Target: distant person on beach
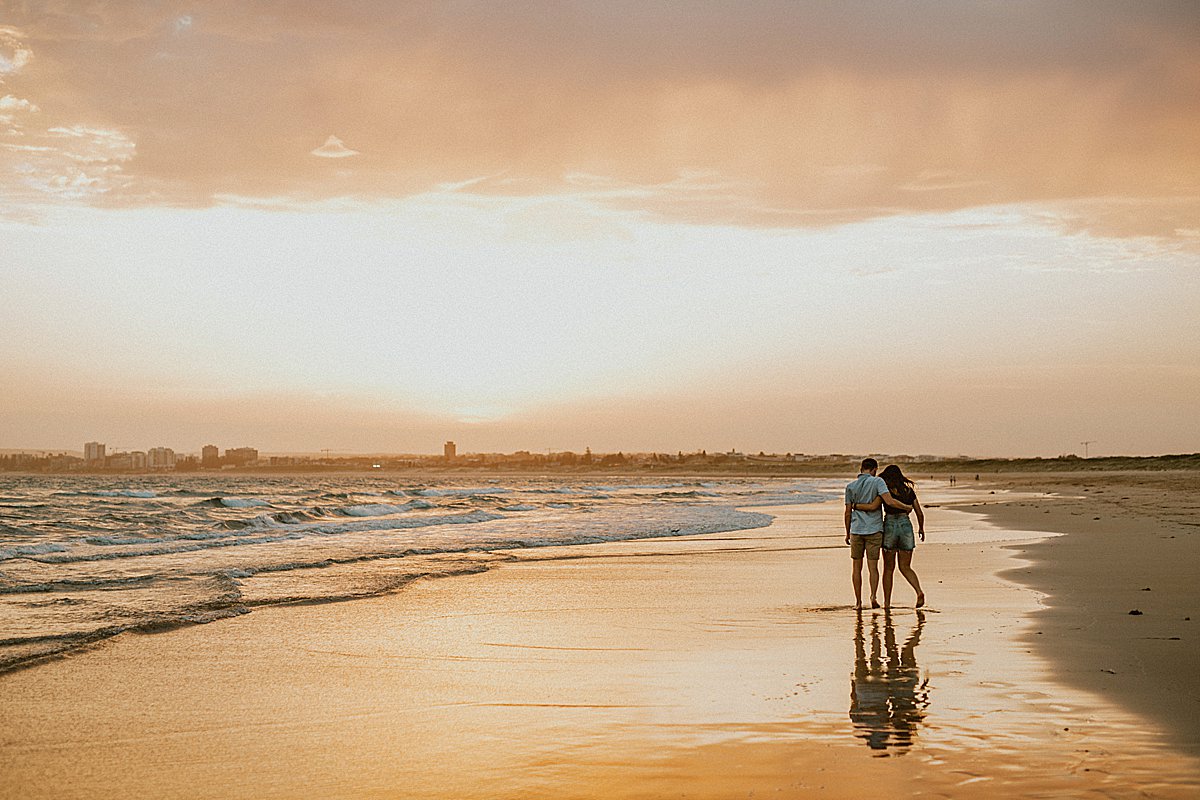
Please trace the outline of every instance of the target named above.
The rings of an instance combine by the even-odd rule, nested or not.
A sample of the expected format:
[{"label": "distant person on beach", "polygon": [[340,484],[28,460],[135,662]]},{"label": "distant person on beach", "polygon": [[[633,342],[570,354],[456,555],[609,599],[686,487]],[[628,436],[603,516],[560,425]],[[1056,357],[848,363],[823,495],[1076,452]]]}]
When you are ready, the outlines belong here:
[{"label": "distant person on beach", "polygon": [[[884,562],[883,583],[884,607],[890,609],[894,575],[897,564],[901,573],[917,593],[915,607],[920,608],[925,605],[925,597],[916,573],[911,566],[911,562],[916,543],[909,513],[898,506],[884,505],[883,558]],[[905,476],[899,466],[893,464],[885,467],[880,476],[887,486],[891,496],[914,511],[918,522],[918,535],[921,542],[925,542],[924,519],[923,510],[916,495],[913,481]]]},{"label": "distant person on beach", "polygon": [[879,465],[873,457],[862,460],[859,476],[847,486],[845,492],[845,543],[851,547],[852,569],[852,581],[856,602],[856,609],[862,609],[862,567],[865,556],[868,567],[872,608],[878,608],[877,593],[879,581],[878,561],[883,543],[884,520],[881,506],[885,504],[903,510],[911,510],[912,507],[893,499],[885,480],[875,475]]}]

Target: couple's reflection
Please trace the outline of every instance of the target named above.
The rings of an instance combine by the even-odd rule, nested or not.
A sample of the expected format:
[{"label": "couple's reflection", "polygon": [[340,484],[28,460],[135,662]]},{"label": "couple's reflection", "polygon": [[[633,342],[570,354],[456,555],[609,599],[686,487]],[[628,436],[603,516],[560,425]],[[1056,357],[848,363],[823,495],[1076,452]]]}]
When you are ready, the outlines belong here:
[{"label": "couple's reflection", "polygon": [[[896,626],[891,614],[869,616],[865,623],[862,612],[858,614],[855,625],[855,668],[852,678],[849,714],[857,736],[880,755],[887,755],[890,749],[901,755],[910,746],[918,728],[924,719],[929,700],[928,679],[921,677],[915,654],[925,621],[925,613],[917,609],[915,623],[902,647],[897,646]],[[870,650],[868,654],[868,634],[870,638]]]}]

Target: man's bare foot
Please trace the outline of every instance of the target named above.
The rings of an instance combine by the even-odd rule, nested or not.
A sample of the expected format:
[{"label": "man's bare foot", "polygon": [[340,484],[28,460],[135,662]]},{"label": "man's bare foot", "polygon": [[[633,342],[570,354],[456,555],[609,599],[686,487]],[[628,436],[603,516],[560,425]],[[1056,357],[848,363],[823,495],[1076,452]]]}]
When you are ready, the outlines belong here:
[{"label": "man's bare foot", "polygon": [[877,600],[873,598],[871,602],[871,608],[874,609],[879,609],[880,605]]},{"label": "man's bare foot", "polygon": [[922,608],[925,604],[925,596],[923,592],[917,595],[915,606],[917,608]]},{"label": "man's bare foot", "polygon": [[863,605],[861,601],[857,601],[854,607],[855,610],[859,611],[863,610]]}]

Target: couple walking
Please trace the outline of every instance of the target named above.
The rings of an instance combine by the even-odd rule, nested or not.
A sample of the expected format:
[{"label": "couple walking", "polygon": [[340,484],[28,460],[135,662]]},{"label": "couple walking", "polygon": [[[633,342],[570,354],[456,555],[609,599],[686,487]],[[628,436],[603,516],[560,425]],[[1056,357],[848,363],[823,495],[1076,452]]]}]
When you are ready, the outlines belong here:
[{"label": "couple walking", "polygon": [[889,465],[877,477],[878,463],[873,457],[862,460],[859,476],[845,489],[845,516],[846,544],[851,546],[852,578],[857,608],[862,609],[862,568],[865,555],[869,573],[871,608],[878,608],[877,593],[879,582],[878,560],[882,548],[884,564],[883,582],[884,608],[890,608],[894,574],[896,567],[916,592],[916,608],[925,605],[925,597],[911,562],[916,543],[909,513],[916,511],[920,541],[925,541],[924,515],[912,483],[896,465]]}]

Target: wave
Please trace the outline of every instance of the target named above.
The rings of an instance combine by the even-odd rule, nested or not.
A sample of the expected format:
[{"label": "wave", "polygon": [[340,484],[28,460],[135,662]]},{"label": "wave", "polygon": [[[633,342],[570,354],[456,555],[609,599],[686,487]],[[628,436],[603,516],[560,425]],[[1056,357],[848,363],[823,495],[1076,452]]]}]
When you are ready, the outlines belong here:
[{"label": "wave", "polygon": [[738,506],[745,507],[767,506],[798,505],[824,502],[842,497],[842,490],[825,493],[794,491],[781,494],[776,494],[768,492],[760,492],[752,493],[752,496],[741,497],[736,501]]},{"label": "wave", "polygon": [[511,493],[512,489],[500,487],[489,487],[487,488],[447,488],[443,489],[437,488],[410,490],[411,494],[424,497],[465,497],[485,495],[506,494]]},{"label": "wave", "polygon": [[39,594],[57,591],[80,591],[117,589],[144,586],[159,582],[161,577],[154,575],[135,575],[119,577],[68,578],[21,584],[11,583],[0,584],[0,594]]},{"label": "wave", "polygon": [[[122,487],[111,483],[100,492],[86,479],[54,479],[0,493],[0,503],[29,505],[31,511],[13,509],[7,521],[18,525],[0,528],[0,585],[16,617],[4,636],[48,635],[112,626],[177,625],[229,615],[226,605],[253,607],[280,602],[323,602],[369,596],[393,590],[414,579],[481,570],[531,548],[701,534],[766,526],[772,517],[743,507],[816,502],[841,493],[818,481],[633,482],[594,486],[564,478],[457,485],[340,478],[253,479],[176,476]],[[54,640],[0,645],[0,672],[21,652],[61,648]],[[105,500],[153,494],[159,500]]]},{"label": "wave", "polygon": [[152,541],[164,541],[160,539],[124,536],[87,536],[83,541],[87,544],[98,546],[114,546],[137,545],[146,543]]},{"label": "wave", "polygon": [[271,506],[270,502],[264,499],[251,497],[247,498],[237,497],[229,497],[215,496],[199,502],[194,505],[199,506],[203,506],[233,508],[247,508],[252,507]]},{"label": "wave", "polygon": [[151,498],[159,497],[156,492],[149,490],[121,489],[117,490],[68,491],[55,492],[54,496],[77,496],[110,497]]},{"label": "wave", "polygon": [[377,519],[342,522],[316,522],[285,525],[276,521],[272,515],[260,515],[239,531],[201,531],[185,533],[176,537],[137,539],[137,545],[126,549],[95,552],[67,553],[67,547],[59,546],[42,554],[21,556],[46,564],[66,564],[184,553],[216,548],[275,543],[302,538],[309,535],[332,536],[344,534],[423,528],[441,525],[473,524],[501,519],[503,516],[479,510],[460,514],[402,519]]},{"label": "wave", "polygon": [[58,552],[65,552],[68,548],[65,544],[54,542],[45,542],[31,545],[23,545],[0,549],[0,560],[23,558]]},{"label": "wave", "polygon": [[681,483],[670,483],[668,484],[637,484],[615,485],[592,485],[585,487],[588,491],[611,492],[616,492],[632,490],[673,489],[685,487],[689,484]]},{"label": "wave", "polygon": [[0,640],[0,672],[32,665],[56,658],[84,646],[127,632],[150,633],[166,631],[195,624],[203,624],[248,613],[251,609],[239,604],[231,604],[222,607],[187,611],[155,618],[121,624],[103,626],[88,631],[25,637],[16,637]]},{"label": "wave", "polygon": [[337,509],[338,513],[349,516],[360,517],[382,516],[409,512],[414,507],[408,504],[400,505],[380,504],[363,504],[347,506]]}]

